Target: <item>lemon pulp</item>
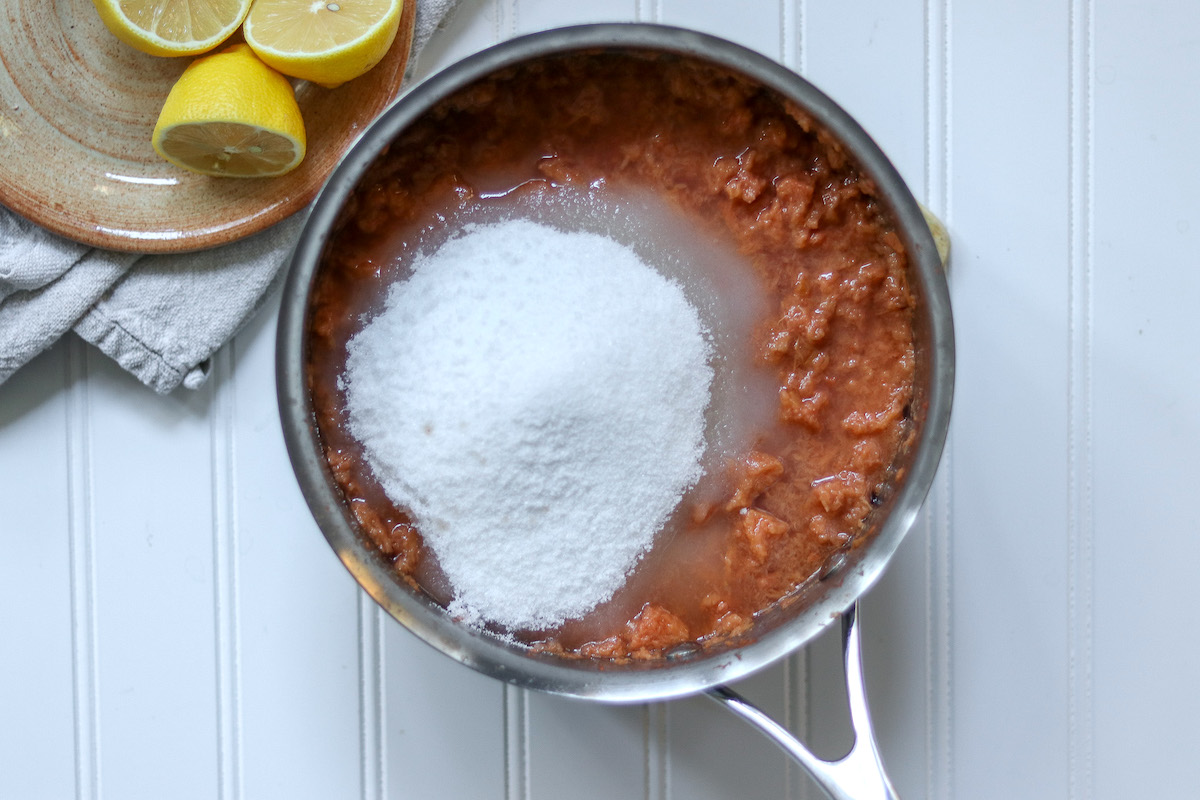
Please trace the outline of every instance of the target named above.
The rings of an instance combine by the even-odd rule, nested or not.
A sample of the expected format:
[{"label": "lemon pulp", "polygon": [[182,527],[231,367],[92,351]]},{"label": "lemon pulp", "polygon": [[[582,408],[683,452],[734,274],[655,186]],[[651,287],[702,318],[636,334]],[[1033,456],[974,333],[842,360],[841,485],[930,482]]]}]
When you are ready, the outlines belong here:
[{"label": "lemon pulp", "polygon": [[296,167],[304,156],[306,144],[303,122],[289,80],[262,63],[245,44],[239,44],[213,55],[200,58],[187,68],[169,94],[152,135],[152,144],[161,157],[179,166],[205,174],[234,177],[263,177],[282,174]]},{"label": "lemon pulp", "polygon": [[333,87],[364,73],[381,61],[396,37],[403,0],[256,0],[245,22],[244,31],[247,42],[264,62],[283,73],[329,87]]},{"label": "lemon pulp", "polygon": [[207,123],[186,123],[174,127],[160,145],[162,155],[170,161],[191,170],[217,176],[252,177],[281,174],[295,166],[302,151],[295,140],[256,126],[233,122],[211,122]]},{"label": "lemon pulp", "polygon": [[195,55],[214,48],[230,36],[242,23],[251,6],[251,0],[92,0],[102,20],[112,33],[127,44],[152,55],[167,56]]}]

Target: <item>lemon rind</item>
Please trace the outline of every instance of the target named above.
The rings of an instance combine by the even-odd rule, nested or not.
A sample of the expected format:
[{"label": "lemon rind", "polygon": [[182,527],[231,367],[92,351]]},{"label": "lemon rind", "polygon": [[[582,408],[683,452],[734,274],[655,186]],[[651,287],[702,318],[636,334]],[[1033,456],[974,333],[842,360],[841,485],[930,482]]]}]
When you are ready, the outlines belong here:
[{"label": "lemon rind", "polygon": [[403,12],[404,3],[409,0],[401,0],[395,4],[395,10],[383,17],[357,37],[334,48],[316,51],[283,51],[273,47],[259,43],[253,43],[253,26],[249,19],[249,13],[243,23],[246,41],[256,52],[260,49],[274,55],[285,58],[300,55],[310,55],[314,54],[329,55],[339,54],[355,47],[370,38],[373,33],[398,21]]},{"label": "lemon rind", "polygon": [[[282,50],[259,42],[253,34],[253,26],[248,13],[243,24],[243,34],[247,43],[262,60],[274,68],[289,75],[330,87],[357,77],[377,65],[395,42],[405,3],[414,0],[401,0],[394,5],[394,9],[355,38],[330,49],[311,51]],[[318,57],[317,63],[321,64],[336,60],[342,56],[351,55],[366,44],[380,31],[389,28],[393,29],[388,45],[384,47],[380,58],[363,70],[347,76],[340,75],[324,76],[334,78],[335,82],[327,83],[314,77],[299,75],[290,70],[297,66],[307,67],[314,56]]]},{"label": "lemon rind", "polygon": [[284,51],[252,40],[251,28],[247,25],[243,31],[247,41],[257,53],[261,51],[283,59],[294,58],[298,56],[310,56],[314,55],[333,56],[342,54],[354,48],[370,38],[370,34],[386,26],[388,19],[386,18],[371,28],[365,33],[356,38],[334,48],[315,51]]}]

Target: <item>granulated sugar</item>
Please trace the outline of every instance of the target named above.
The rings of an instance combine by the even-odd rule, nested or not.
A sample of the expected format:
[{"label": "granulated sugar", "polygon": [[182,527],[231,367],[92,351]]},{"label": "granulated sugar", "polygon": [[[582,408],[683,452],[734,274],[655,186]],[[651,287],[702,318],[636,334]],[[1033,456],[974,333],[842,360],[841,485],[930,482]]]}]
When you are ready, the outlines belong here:
[{"label": "granulated sugar", "polygon": [[545,629],[583,615],[614,594],[699,474],[712,372],[709,345],[699,317],[678,286],[647,266],[629,249],[601,235],[560,231],[527,220],[473,226],[414,263],[412,277],[391,287],[385,307],[348,345],[346,388],[350,432],[363,444],[371,467],[392,500],[408,508],[454,590],[451,612],[473,622],[489,621],[511,629]]}]

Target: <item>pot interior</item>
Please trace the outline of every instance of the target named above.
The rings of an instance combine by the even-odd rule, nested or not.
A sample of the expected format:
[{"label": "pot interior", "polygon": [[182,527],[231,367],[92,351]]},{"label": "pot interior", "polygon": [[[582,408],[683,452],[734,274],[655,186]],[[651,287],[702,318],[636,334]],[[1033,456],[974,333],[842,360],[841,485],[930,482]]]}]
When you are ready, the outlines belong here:
[{"label": "pot interior", "polygon": [[[587,26],[550,31],[510,41],[466,59],[412,89],[369,128],[341,164],[318,199],[295,252],[284,295],[278,338],[278,386],[285,438],[303,492],[324,535],[353,576],[395,619],[442,652],[484,673],[521,686],[570,695],[619,702],[661,699],[695,692],[739,678],[782,657],[816,635],[874,583],[912,523],[932,481],[947,431],[953,378],[953,335],[944,273],[918,205],[886,157],[854,121],[831,100],[801,78],[768,59],[723,40],[680,29],[638,24]],[[447,98],[476,90],[495,75],[509,75],[529,64],[553,65],[577,54],[616,54],[623,58],[680,60],[726,71],[777,96],[868,181],[874,197],[892,221],[907,260],[908,289],[912,299],[913,368],[911,397],[905,405],[907,439],[892,461],[888,491],[876,497],[863,532],[825,556],[812,575],[735,632],[706,647],[690,641],[668,649],[658,658],[609,660],[570,657],[534,650],[483,630],[457,622],[431,594],[398,577],[392,560],[367,540],[330,465],[314,410],[314,375],[309,363],[310,332],[319,321],[311,300],[322,269],[336,247],[338,232],[363,212],[364,184],[405,145],[405,135]]]}]

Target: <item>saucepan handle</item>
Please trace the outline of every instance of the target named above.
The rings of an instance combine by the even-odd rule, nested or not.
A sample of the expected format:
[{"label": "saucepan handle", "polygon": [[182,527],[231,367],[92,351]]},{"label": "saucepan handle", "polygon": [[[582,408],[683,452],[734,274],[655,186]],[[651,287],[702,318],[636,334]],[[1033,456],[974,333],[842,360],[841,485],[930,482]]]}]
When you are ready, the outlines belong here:
[{"label": "saucepan handle", "polygon": [[783,726],[728,687],[718,686],[708,691],[708,695],[757,728],[806,769],[818,785],[834,800],[898,800],[898,796],[885,772],[877,747],[868,711],[861,655],[861,637],[858,621],[858,605],[856,601],[842,616],[842,644],[850,715],[855,741],[849,753],[838,761],[824,761],[816,756]]}]

